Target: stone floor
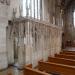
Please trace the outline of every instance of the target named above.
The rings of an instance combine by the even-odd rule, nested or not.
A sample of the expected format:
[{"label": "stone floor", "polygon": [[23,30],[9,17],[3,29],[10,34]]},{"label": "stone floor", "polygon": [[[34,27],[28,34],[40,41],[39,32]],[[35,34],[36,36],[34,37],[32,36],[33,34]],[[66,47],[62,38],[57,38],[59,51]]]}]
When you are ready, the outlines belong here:
[{"label": "stone floor", "polygon": [[6,70],[0,72],[0,75],[23,75],[23,71],[21,69],[21,71],[15,68],[10,68]]}]

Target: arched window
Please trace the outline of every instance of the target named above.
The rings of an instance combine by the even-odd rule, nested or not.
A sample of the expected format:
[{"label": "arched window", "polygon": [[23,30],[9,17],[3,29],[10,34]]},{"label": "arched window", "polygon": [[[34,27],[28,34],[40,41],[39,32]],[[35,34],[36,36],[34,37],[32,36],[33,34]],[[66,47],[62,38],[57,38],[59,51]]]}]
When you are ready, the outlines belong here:
[{"label": "arched window", "polygon": [[38,19],[42,18],[41,17],[42,10],[41,12],[42,8],[42,0],[23,0],[23,17],[27,16],[30,17]]}]

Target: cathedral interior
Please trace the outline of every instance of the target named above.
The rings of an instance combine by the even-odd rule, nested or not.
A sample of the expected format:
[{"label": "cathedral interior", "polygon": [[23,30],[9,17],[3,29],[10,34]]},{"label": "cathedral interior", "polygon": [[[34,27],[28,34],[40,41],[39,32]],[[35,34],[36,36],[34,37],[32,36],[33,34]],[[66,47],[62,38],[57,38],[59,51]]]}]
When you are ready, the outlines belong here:
[{"label": "cathedral interior", "polygon": [[75,0],[0,0],[0,75],[75,75]]}]

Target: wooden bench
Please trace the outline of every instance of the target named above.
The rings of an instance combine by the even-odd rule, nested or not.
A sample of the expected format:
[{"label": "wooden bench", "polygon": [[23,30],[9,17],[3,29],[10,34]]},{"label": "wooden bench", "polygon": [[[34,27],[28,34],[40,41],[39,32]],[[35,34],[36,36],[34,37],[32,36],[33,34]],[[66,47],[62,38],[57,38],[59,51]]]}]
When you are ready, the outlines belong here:
[{"label": "wooden bench", "polygon": [[75,51],[62,51],[64,52],[60,52],[60,54],[66,54],[71,55],[75,55]]},{"label": "wooden bench", "polygon": [[58,73],[60,75],[75,75],[75,67],[64,65],[54,63],[48,62],[44,62],[40,61],[39,64],[39,70],[42,71],[46,71],[48,73]]},{"label": "wooden bench", "polygon": [[56,57],[62,58],[75,60],[75,56],[74,55],[70,55],[62,54],[55,54],[55,58]]},{"label": "wooden bench", "polygon": [[32,64],[28,64],[30,65],[26,65],[26,67],[32,68]]},{"label": "wooden bench", "polygon": [[25,68],[24,69],[24,75],[50,75],[50,74],[42,72],[38,70],[27,67]]},{"label": "wooden bench", "polygon": [[12,73],[8,73],[7,75],[12,75]]},{"label": "wooden bench", "polygon": [[66,65],[75,66],[75,60],[66,59],[64,58],[53,57],[49,57],[48,60],[48,62],[52,62],[62,64]]},{"label": "wooden bench", "polygon": [[68,51],[70,50],[64,50],[61,52],[74,52],[75,54],[75,51],[70,51],[72,50]]}]

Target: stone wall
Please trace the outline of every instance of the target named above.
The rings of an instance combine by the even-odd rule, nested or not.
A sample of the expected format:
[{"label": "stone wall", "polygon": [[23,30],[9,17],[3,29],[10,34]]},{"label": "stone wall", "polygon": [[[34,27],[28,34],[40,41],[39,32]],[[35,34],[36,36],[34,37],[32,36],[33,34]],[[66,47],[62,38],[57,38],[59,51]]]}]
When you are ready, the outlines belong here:
[{"label": "stone wall", "polygon": [[19,7],[20,3],[18,2],[21,0],[10,0],[9,13],[8,17],[10,21],[12,19],[13,15],[13,9],[15,9],[17,13],[16,14],[16,18],[18,18],[20,14],[19,13]]},{"label": "stone wall", "polygon": [[[44,61],[46,61],[48,56],[49,55],[54,56],[55,53],[59,53],[61,50],[61,43],[62,39],[61,41],[62,33],[62,29],[61,29],[57,26],[55,26],[55,20],[53,20],[53,16],[50,16],[55,14],[52,14],[54,13],[48,14],[52,11],[48,9],[50,8],[48,1],[50,0],[43,0],[43,13],[42,11],[43,16],[42,20],[43,20],[47,23],[48,23],[50,27],[50,24],[53,28],[50,29],[50,38],[46,41],[42,35],[41,38],[39,40],[39,45],[36,45],[41,47],[37,47],[37,50],[33,52],[31,50],[31,46],[26,43],[27,39],[28,38],[32,40],[33,39],[31,36],[32,35],[27,35],[25,39],[20,38],[18,46],[19,46],[24,43],[27,44],[25,50],[26,48],[26,53],[25,58],[23,58],[23,54],[24,50],[23,50],[22,46],[18,49],[19,53],[18,55],[18,59],[16,63],[18,63],[24,65],[21,63],[25,62],[25,64],[29,64],[31,63],[35,65],[33,66],[36,66],[39,60],[44,59]],[[8,20],[11,20],[13,16],[12,13],[13,15],[13,8],[15,8],[17,12],[16,14],[16,18],[19,18],[20,13],[19,12],[19,4],[20,6],[19,0],[11,0],[10,2],[10,6],[4,5],[0,3],[0,10],[1,8],[0,13],[0,36],[1,34],[0,39],[0,69],[3,69],[7,67],[9,63],[10,64],[14,63],[14,53],[15,55],[14,50],[14,39],[16,39],[17,42],[17,38],[14,38],[14,36],[13,34],[10,38],[10,33],[12,28],[9,26],[6,30],[6,28],[8,24]],[[55,8],[53,7],[52,8],[54,12],[55,10]],[[52,17],[52,23],[50,18],[50,17]],[[46,46],[44,45],[48,44],[50,46]],[[32,59],[31,57],[31,52],[32,54]],[[44,29],[41,27],[44,31],[45,27],[44,28]],[[34,61],[32,63],[31,59],[32,60]],[[45,49],[44,46],[47,47]],[[42,31],[41,31],[42,33],[44,32]],[[61,22],[60,25],[61,27]],[[41,41],[44,40],[43,42]],[[47,41],[49,40],[50,42]],[[33,43],[32,41],[30,42]],[[43,52],[41,51],[44,50]],[[24,59],[25,61],[22,60]],[[46,43],[44,43],[45,41]],[[22,52],[21,50],[22,48]],[[28,23],[27,24],[28,26]],[[45,50],[46,49],[48,50]]]},{"label": "stone wall", "polygon": [[[31,63],[35,65],[33,66],[36,66],[38,62],[38,61],[42,59],[47,60],[48,55],[54,56],[55,52],[56,53],[58,54],[61,50],[62,35],[62,28],[61,31],[58,26],[60,26],[62,26],[60,21],[59,19],[61,19],[60,16],[60,10],[56,13],[59,13],[57,16],[59,17],[57,18],[56,18],[55,14],[55,1],[57,0],[41,0],[43,1],[42,4],[42,17],[41,22],[42,20],[52,26],[55,26],[52,28],[51,27],[50,37],[49,41],[51,41],[47,43],[49,43],[49,46],[47,47],[49,51],[49,54],[48,51],[45,50],[46,49],[42,47],[47,44],[42,40],[45,40],[43,36],[42,35],[38,44],[38,46],[41,46],[36,48],[39,48],[35,51],[31,51],[33,50],[32,46],[27,44],[27,40],[28,38],[32,40],[33,39],[31,36],[32,35],[27,35],[26,38],[22,39],[19,40],[23,41],[24,40],[25,45],[26,43],[25,47],[26,55],[24,57],[26,58],[22,58],[23,56],[23,54],[24,51],[22,47],[23,52],[20,50],[18,48],[19,53],[19,57],[16,59],[18,59],[16,63],[23,64],[21,63],[25,62],[25,64],[31,64]],[[8,48],[7,46],[8,54],[8,61],[10,64],[14,62],[14,48],[13,43],[14,45],[13,41],[14,37],[13,35],[11,39],[8,37],[10,36],[9,33],[11,29],[9,25],[7,33],[8,36],[7,37],[7,42],[8,46],[7,44]],[[9,13],[8,17],[10,21],[12,18],[13,8],[16,9],[17,14],[16,12],[16,18],[19,18],[20,13],[19,12],[19,7],[20,3],[19,0],[11,0],[9,9]],[[56,19],[58,19],[57,21],[57,25],[59,25],[57,26],[54,25],[56,24],[55,19]],[[56,27],[57,28],[53,28],[55,27]],[[33,43],[32,41],[30,42]],[[44,51],[42,52],[43,49]],[[22,60],[24,59],[25,61]],[[10,50],[11,48],[11,52]],[[31,55],[32,53],[32,57]],[[28,23],[27,24],[28,26]]]},{"label": "stone wall", "polygon": [[8,24],[8,6],[0,3],[0,69],[2,69],[7,68],[8,64],[8,62],[7,59],[8,61],[7,56],[6,43],[6,27]]}]

